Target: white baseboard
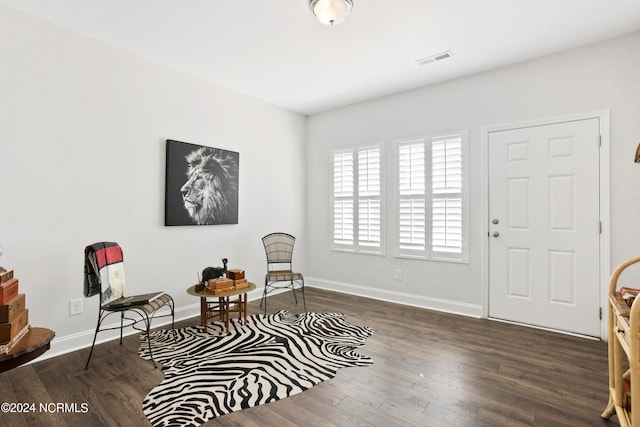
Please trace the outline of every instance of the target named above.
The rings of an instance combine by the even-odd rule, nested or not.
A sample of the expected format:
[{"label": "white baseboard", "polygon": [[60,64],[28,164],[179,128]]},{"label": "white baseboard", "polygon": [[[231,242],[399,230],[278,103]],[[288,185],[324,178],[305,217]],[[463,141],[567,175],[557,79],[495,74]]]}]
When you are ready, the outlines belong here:
[{"label": "white baseboard", "polygon": [[305,277],[305,286],[313,287],[380,300],[395,303],[438,311],[478,318],[482,317],[481,305],[477,305],[442,299],[428,297],[402,292],[387,290],[340,282],[326,280],[310,277]]}]

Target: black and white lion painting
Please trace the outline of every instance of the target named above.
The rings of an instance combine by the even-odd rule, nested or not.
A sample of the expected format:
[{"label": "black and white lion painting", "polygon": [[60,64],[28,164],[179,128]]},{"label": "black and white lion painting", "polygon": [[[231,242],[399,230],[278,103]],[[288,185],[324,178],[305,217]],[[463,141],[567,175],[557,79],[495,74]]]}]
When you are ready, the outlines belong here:
[{"label": "black and white lion painting", "polygon": [[180,158],[185,166],[181,168],[184,174],[182,180],[173,183],[173,188],[178,190],[181,199],[182,213],[178,212],[175,206],[171,209],[168,200],[167,205],[166,221],[167,225],[195,224],[200,225],[223,224],[232,224],[237,223],[238,215],[238,153],[220,149],[190,144],[180,143],[187,146],[189,151],[182,146],[172,147],[167,146],[167,188],[171,187],[170,180],[177,181],[177,177],[174,171],[168,169],[172,167],[168,158],[173,157],[173,162]]}]

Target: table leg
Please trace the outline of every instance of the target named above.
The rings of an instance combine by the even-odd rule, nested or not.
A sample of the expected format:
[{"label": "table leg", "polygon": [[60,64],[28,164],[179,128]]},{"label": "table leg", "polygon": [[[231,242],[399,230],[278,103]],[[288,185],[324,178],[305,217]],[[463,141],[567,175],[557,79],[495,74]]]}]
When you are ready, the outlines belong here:
[{"label": "table leg", "polygon": [[208,309],[207,302],[206,298],[202,297],[200,298],[201,314],[200,313],[201,321],[201,325],[203,326],[205,333],[207,330],[207,313]]},{"label": "table leg", "polygon": [[225,297],[225,305],[224,303],[225,309],[225,316],[226,332],[229,333],[230,327],[230,311],[229,313],[230,305],[230,299],[229,297]]},{"label": "table leg", "polygon": [[247,313],[248,311],[247,306],[248,298],[247,293],[245,293],[241,295],[242,305],[243,303],[244,317],[244,323],[246,326],[247,322]]},{"label": "table leg", "polygon": [[225,320],[224,301],[224,297],[219,297],[218,300],[218,317],[220,321],[224,322]]}]

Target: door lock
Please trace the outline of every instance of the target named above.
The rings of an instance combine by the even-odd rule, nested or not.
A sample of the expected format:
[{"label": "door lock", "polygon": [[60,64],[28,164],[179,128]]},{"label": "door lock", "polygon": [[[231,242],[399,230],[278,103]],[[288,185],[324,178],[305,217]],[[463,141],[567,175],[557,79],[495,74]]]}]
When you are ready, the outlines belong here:
[{"label": "door lock", "polygon": [[496,231],[491,235],[495,238],[499,237],[499,232]]},{"label": "door lock", "polygon": [[499,223],[499,220],[496,218],[495,217],[492,221],[492,222],[494,225]]}]

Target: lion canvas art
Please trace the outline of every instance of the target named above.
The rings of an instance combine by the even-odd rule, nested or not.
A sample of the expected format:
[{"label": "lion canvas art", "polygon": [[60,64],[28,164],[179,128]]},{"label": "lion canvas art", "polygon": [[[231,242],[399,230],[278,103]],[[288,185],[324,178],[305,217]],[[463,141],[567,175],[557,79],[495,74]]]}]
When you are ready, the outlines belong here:
[{"label": "lion canvas art", "polygon": [[238,224],[238,216],[239,153],[226,150],[171,140],[166,141],[166,187],[165,210],[165,225],[197,225]]}]

